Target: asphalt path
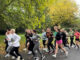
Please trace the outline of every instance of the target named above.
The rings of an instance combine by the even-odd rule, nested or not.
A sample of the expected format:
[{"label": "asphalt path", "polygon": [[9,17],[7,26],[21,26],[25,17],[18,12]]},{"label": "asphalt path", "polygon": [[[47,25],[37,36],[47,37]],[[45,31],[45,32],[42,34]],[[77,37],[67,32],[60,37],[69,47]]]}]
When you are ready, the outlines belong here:
[{"label": "asphalt path", "polygon": [[[74,48],[69,49],[65,48],[68,50],[69,53],[70,54],[66,57],[64,53],[62,53],[59,51],[58,55],[57,53],[57,58],[52,57],[53,54],[45,54],[44,50],[43,52],[46,58],[43,60],[80,60],[80,50],[78,50]],[[23,56],[24,60],[34,60],[32,56],[33,55],[28,55],[27,52],[22,52],[21,55]],[[0,60],[12,60],[11,57],[7,58],[4,57],[4,55],[0,55]],[[40,58],[40,60],[41,60],[41,59]]]}]

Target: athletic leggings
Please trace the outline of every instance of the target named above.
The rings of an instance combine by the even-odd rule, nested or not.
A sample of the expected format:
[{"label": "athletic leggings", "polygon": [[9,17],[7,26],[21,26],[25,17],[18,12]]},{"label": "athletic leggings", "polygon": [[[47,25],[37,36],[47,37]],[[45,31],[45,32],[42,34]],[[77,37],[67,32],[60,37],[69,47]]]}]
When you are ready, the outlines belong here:
[{"label": "athletic leggings", "polygon": [[68,45],[67,44],[67,40],[63,40],[63,43],[64,47],[68,47],[70,49]]},{"label": "athletic leggings", "polygon": [[54,51],[54,47],[52,43],[52,42],[48,42],[47,46],[50,53],[50,46]]},{"label": "athletic leggings", "polygon": [[42,57],[42,54],[39,48],[39,43],[36,43],[34,46],[33,51],[32,52],[34,57],[37,57],[38,56],[36,52],[37,51]]},{"label": "athletic leggings", "polygon": [[[19,53],[19,47],[13,47],[10,52],[10,56],[11,55],[17,58],[19,55],[21,60],[22,58],[22,57]],[[15,52],[15,53],[14,54],[14,52]]]},{"label": "athletic leggings", "polygon": [[74,38],[72,37],[70,37],[71,42],[70,40],[70,46],[75,45],[74,41],[73,43]]},{"label": "athletic leggings", "polygon": [[34,45],[33,41],[28,42],[30,43],[28,49],[29,51],[33,51]]},{"label": "athletic leggings", "polygon": [[46,40],[43,40],[43,45],[45,49],[46,46]]},{"label": "athletic leggings", "polygon": [[8,42],[5,38],[5,49],[6,53],[8,53],[7,50],[8,46]]},{"label": "athletic leggings", "polygon": [[6,53],[9,53],[6,51],[8,47],[8,43],[4,43],[6,44],[5,49]]}]

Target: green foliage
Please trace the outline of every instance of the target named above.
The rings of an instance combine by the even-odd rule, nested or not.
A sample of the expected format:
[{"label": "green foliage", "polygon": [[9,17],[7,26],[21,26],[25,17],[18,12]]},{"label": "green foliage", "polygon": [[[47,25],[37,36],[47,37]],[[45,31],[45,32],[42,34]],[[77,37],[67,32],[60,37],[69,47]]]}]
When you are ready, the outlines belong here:
[{"label": "green foliage", "polygon": [[68,26],[73,26],[74,24],[74,22],[76,18],[75,19],[75,15],[77,12],[77,7],[75,3],[73,1],[69,0],[0,0],[0,30],[6,30],[7,27],[14,28],[19,29],[17,30],[21,29],[30,28],[28,29],[43,28],[50,27],[56,24],[60,25],[63,26],[61,25]]},{"label": "green foliage", "polygon": [[66,26],[67,24],[68,27],[72,25],[75,20],[75,16],[76,18],[75,13],[78,11],[77,8],[76,4],[69,0],[60,0],[60,1],[56,3],[56,4],[51,7],[50,8],[51,11],[50,12],[52,20],[51,24],[54,24],[52,25],[56,24]]},{"label": "green foliage", "polygon": [[37,25],[40,29],[41,25],[42,24],[40,23],[45,22],[45,16],[44,12],[45,8],[49,5],[48,4],[55,2],[54,1],[48,0],[13,0],[15,1],[11,0],[6,0],[8,1],[4,0],[5,1],[1,0],[1,2],[0,9],[1,7],[0,12],[0,17],[3,19],[0,19],[1,21],[1,25],[2,27],[4,23],[6,28],[7,26],[10,27],[15,28],[19,28],[20,26],[24,28],[34,28],[32,29],[36,28]]}]

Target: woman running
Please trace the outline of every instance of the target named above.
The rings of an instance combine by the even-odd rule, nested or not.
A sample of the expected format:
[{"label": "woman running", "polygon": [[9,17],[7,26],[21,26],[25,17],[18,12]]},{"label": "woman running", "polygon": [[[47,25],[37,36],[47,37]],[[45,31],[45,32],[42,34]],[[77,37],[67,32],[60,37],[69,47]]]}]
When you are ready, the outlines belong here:
[{"label": "woman running", "polygon": [[74,39],[74,31],[70,28],[69,34],[71,42],[70,40],[70,45],[72,48],[74,44],[75,46]]},{"label": "woman running", "polygon": [[64,47],[68,47],[70,50],[70,48],[67,44],[67,35],[64,29],[61,29],[62,40],[63,42]]},{"label": "woman running", "polygon": [[[15,33],[15,29],[11,29],[11,32],[12,36],[11,40],[13,40],[12,44],[11,44],[13,47],[10,52],[10,55],[14,56],[16,60],[24,60],[20,54],[19,53],[20,41],[21,37]],[[14,54],[14,52],[15,52],[15,53]]]},{"label": "woman running", "polygon": [[10,55],[8,51],[7,50],[7,49],[9,45],[8,38],[11,34],[11,30],[9,29],[7,29],[7,31],[5,35],[6,35],[6,37],[4,41],[6,46],[5,49],[5,50],[7,54],[6,53],[5,57],[9,57]]},{"label": "woman running", "polygon": [[42,33],[42,40],[44,48],[42,49],[46,51],[46,44],[47,38],[45,30],[43,28]]},{"label": "woman running", "polygon": [[56,36],[56,45],[55,54],[53,55],[52,56],[56,58],[58,51],[58,47],[60,47],[65,53],[67,57],[68,53],[66,50],[65,48],[64,50],[62,43],[62,39],[60,29],[58,29],[58,32]]},{"label": "woman running", "polygon": [[56,47],[56,39],[55,38],[58,31],[57,32],[58,26],[54,26],[54,31],[53,35],[55,40],[54,44]]},{"label": "woman running", "polygon": [[31,29],[28,33],[27,31],[28,36],[27,34],[27,39],[29,40],[28,45],[28,50],[29,50],[28,54],[31,54],[33,50],[34,44],[30,37],[34,36],[33,35]]},{"label": "woman running", "polygon": [[31,37],[31,41],[32,40],[34,44],[33,51],[32,52],[35,60],[39,60],[39,56],[38,58],[36,51],[40,54],[42,59],[44,59],[44,57],[39,48],[40,44],[39,41],[41,37],[37,34],[36,30],[33,30],[33,36]]},{"label": "woman running", "polygon": [[67,45],[69,48],[70,50],[69,40],[68,42],[69,34],[66,30],[64,31],[66,35]]},{"label": "woman running", "polygon": [[[48,39],[47,48],[48,46],[48,53],[50,53],[54,52],[54,47],[52,43],[53,41],[53,35],[50,28],[47,28],[46,35]],[[52,52],[51,49],[50,48],[52,48]]]},{"label": "woman running", "polygon": [[28,54],[32,54],[32,49],[31,45],[34,46],[32,41],[31,41],[30,37],[32,37],[33,33],[32,35],[31,30],[27,29],[26,29],[25,33],[26,32],[25,36],[26,38],[26,42],[25,47],[27,47],[23,50],[26,51],[28,48]]},{"label": "woman running", "polygon": [[74,34],[76,42],[75,41],[76,45],[75,48],[77,45],[78,50],[79,48],[79,40],[80,34],[77,29],[76,31],[75,29],[75,33]]}]

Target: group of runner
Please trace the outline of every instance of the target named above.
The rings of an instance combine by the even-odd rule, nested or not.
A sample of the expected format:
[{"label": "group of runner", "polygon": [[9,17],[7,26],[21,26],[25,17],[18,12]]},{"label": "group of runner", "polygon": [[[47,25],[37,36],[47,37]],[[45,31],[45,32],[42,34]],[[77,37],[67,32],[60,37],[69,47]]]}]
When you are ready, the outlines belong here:
[{"label": "group of runner", "polygon": [[[41,37],[37,32],[36,30],[32,30],[28,29],[25,30],[26,34],[25,33],[26,41],[25,48],[22,50],[26,50],[24,51],[28,50],[28,54],[32,54],[35,60],[39,60],[41,58],[43,60],[45,57],[41,49],[40,50],[41,43],[40,43],[42,39],[43,45],[43,50],[47,51],[45,53],[45,54],[49,54],[53,53],[52,57],[56,58],[58,51],[58,50],[62,50],[65,54],[65,56],[68,56],[68,52],[65,47],[69,48],[70,49],[72,47],[76,48],[76,46],[79,51],[79,42],[80,32],[79,34],[78,30],[73,31],[70,27],[70,29],[69,34],[65,29],[61,29],[57,27],[59,26],[54,26],[54,30],[56,31],[52,32],[51,29],[52,28],[47,28],[45,31],[43,28],[42,33]],[[11,30],[8,29],[7,33],[6,31],[6,40],[5,38],[6,48],[5,48],[7,55],[4,57],[6,57],[10,55],[12,55],[12,58],[15,59],[20,60],[24,60],[20,54],[19,55],[19,51],[20,43],[19,45],[20,40],[20,36],[15,33],[15,29],[9,29]],[[70,44],[68,40],[69,39],[70,36]],[[40,56],[39,58],[38,54],[39,52]],[[74,44],[74,40],[75,38],[75,42]]]}]

